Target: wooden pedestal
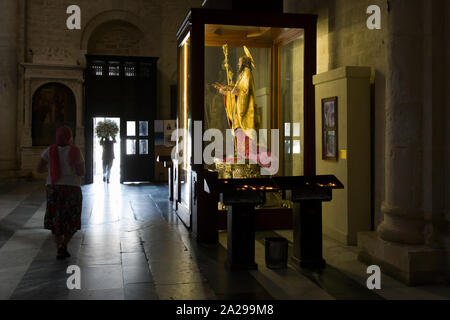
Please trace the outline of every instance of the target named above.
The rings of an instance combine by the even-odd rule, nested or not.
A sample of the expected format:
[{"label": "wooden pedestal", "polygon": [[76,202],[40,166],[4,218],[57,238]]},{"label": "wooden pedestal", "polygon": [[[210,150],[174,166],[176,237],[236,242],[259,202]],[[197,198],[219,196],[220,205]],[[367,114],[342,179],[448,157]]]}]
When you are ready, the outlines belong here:
[{"label": "wooden pedestal", "polygon": [[323,257],[322,230],[322,201],[330,201],[332,196],[331,189],[324,188],[320,189],[310,189],[310,191],[301,190],[293,192],[293,201],[295,202],[294,215],[294,251],[291,259],[294,264],[304,268],[313,269],[320,269],[325,267],[326,263]]},{"label": "wooden pedestal", "polygon": [[226,266],[232,270],[246,270],[257,269],[257,265],[255,262],[255,249],[254,210],[254,206],[250,204],[245,205],[233,205],[228,208],[228,219],[227,248],[227,257]]},{"label": "wooden pedestal", "polygon": [[218,221],[218,204],[219,195],[213,190],[205,189],[205,180],[206,176],[213,176],[213,178],[217,179],[217,173],[201,169],[192,171],[192,230],[194,236],[198,242],[212,244],[218,243],[218,231],[217,227]]},{"label": "wooden pedestal", "polygon": [[248,270],[257,269],[257,265],[255,262],[255,206],[264,203],[265,197],[264,193],[258,192],[245,192],[237,193],[221,194],[220,198],[223,203],[228,206],[227,229],[227,257],[226,266],[231,270]]}]

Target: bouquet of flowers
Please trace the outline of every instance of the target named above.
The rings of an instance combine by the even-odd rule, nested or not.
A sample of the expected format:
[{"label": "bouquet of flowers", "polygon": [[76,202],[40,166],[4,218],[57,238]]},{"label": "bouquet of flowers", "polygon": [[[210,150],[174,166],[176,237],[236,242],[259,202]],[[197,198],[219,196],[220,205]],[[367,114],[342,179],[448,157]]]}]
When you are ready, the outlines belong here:
[{"label": "bouquet of flowers", "polygon": [[97,125],[95,129],[95,132],[98,138],[109,138],[107,137],[115,138],[116,136],[119,131],[119,129],[116,123],[110,120],[106,120],[104,121],[100,121]]}]

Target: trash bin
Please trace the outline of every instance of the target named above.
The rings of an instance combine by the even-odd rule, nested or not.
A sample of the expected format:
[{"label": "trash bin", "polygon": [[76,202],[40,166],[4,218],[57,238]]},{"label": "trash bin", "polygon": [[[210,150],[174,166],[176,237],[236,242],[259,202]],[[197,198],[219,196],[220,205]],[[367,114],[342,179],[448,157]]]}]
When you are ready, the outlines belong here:
[{"label": "trash bin", "polygon": [[287,268],[288,248],[288,242],[286,238],[280,237],[266,237],[265,240],[265,254],[266,266],[271,269],[280,269]]}]

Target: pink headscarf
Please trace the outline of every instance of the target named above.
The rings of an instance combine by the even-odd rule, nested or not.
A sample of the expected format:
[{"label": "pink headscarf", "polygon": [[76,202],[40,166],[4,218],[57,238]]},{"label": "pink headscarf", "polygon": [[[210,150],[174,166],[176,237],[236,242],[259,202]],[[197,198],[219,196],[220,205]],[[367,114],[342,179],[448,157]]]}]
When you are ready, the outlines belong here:
[{"label": "pink headscarf", "polygon": [[56,144],[51,145],[49,149],[50,169],[51,184],[55,184],[59,180],[61,176],[61,168],[58,149],[58,146],[62,146],[61,147],[69,145],[71,146],[69,152],[69,165],[74,166],[80,162],[81,157],[81,153],[78,147],[74,146],[73,142],[71,129],[67,126],[62,126],[57,130],[56,135]]}]

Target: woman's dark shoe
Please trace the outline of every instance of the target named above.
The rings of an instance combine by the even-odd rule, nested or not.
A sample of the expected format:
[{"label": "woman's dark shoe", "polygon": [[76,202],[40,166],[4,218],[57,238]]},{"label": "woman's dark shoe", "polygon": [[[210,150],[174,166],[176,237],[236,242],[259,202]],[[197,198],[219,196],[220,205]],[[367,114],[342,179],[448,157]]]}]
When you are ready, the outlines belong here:
[{"label": "woman's dark shoe", "polygon": [[66,258],[65,252],[63,248],[61,246],[59,249],[58,247],[56,259],[58,260],[62,260]]},{"label": "woman's dark shoe", "polygon": [[71,256],[67,250],[66,246],[61,246],[59,249],[58,247],[57,256],[56,258],[59,260],[62,260]]},{"label": "woman's dark shoe", "polygon": [[67,249],[67,246],[65,245],[61,246],[64,248],[65,253],[67,257],[70,257],[71,256]]}]

